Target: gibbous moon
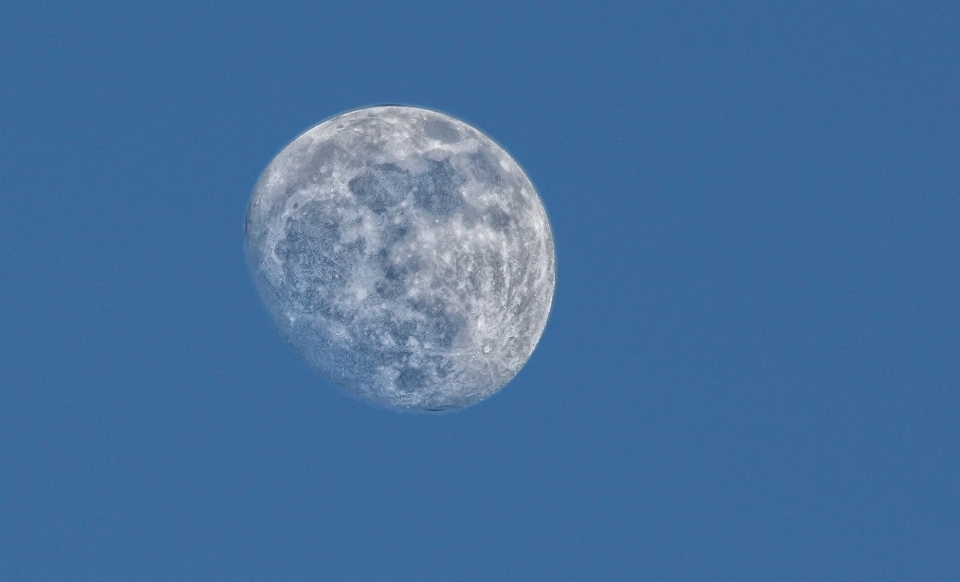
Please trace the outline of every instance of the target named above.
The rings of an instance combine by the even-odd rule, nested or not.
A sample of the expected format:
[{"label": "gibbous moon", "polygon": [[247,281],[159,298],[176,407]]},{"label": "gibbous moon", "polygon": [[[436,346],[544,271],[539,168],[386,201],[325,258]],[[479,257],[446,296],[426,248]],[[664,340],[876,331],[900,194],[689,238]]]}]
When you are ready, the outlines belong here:
[{"label": "gibbous moon", "polygon": [[536,190],[515,160],[493,140],[466,123],[437,112],[414,107],[384,106],[349,111],[314,126],[285,147],[264,170],[251,196],[246,219],[246,247],[249,264],[264,303],[283,336],[312,367],[362,399],[394,409],[438,411],[470,406],[496,393],[517,374],[532,353],[546,325],[555,287],[555,251],[550,225]]}]

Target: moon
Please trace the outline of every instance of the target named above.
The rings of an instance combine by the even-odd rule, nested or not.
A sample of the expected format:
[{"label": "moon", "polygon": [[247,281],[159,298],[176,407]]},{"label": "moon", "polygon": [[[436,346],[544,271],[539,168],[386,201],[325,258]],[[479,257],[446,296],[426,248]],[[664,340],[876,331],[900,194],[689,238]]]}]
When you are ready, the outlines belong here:
[{"label": "moon", "polygon": [[537,191],[516,161],[492,139],[466,123],[436,111],[406,106],[377,106],[350,111],[321,122],[289,143],[264,170],[251,195],[245,222],[246,255],[260,295],[282,335],[310,366],[362,400],[396,410],[443,411],[468,407],[495,394],[514,377],[529,359],[546,326],[555,288],[555,251],[551,227]]}]

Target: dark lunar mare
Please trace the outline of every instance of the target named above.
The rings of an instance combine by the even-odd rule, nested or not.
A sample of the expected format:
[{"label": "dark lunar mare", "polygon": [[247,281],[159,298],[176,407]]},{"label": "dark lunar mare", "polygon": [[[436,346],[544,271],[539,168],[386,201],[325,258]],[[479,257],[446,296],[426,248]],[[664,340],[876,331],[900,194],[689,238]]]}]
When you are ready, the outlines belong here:
[{"label": "dark lunar mare", "polygon": [[455,212],[464,207],[464,200],[458,189],[463,180],[452,167],[448,158],[440,161],[428,160],[428,171],[415,174],[402,169],[395,164],[385,164],[373,165],[348,182],[349,188],[359,202],[377,214],[395,213],[400,203],[411,193],[416,207],[441,218],[447,218]]},{"label": "dark lunar mare", "polygon": [[[333,209],[321,203],[307,202],[298,207],[294,217],[287,220],[284,237],[276,248],[277,255],[283,260],[284,280],[299,282],[297,286],[285,286],[282,292],[285,301],[296,306],[296,310],[338,321],[350,328],[356,339],[353,349],[361,359],[378,362],[401,370],[395,381],[400,391],[413,391],[431,378],[446,378],[452,366],[443,356],[429,355],[415,364],[410,360],[417,351],[402,347],[409,337],[447,351],[452,347],[464,324],[449,311],[443,301],[405,298],[411,280],[417,273],[417,265],[409,261],[397,262],[390,249],[402,242],[413,227],[410,213],[400,212],[400,204],[412,194],[415,209],[445,221],[466,207],[458,186],[462,182],[447,159],[430,162],[426,172],[413,174],[393,164],[373,165],[348,182],[349,189],[360,203],[378,215],[386,215],[398,220],[384,222],[381,247],[371,256],[364,237],[349,245],[340,244],[341,232]],[[336,308],[336,304],[327,299],[342,294],[355,265],[361,261],[373,266],[378,275],[369,303],[400,302],[423,318],[419,325],[386,317],[372,324]],[[383,347],[380,337],[390,335],[396,347]]]}]

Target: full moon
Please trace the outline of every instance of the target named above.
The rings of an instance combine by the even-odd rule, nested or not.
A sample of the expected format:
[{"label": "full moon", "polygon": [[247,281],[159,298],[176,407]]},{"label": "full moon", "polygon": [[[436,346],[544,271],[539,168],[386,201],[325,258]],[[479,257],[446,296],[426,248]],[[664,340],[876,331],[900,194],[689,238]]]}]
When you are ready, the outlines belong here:
[{"label": "full moon", "polygon": [[273,159],[257,181],[248,207],[245,229],[247,258],[262,299],[283,336],[312,367],[363,400],[399,410],[440,411],[466,407],[493,395],[512,379],[529,359],[546,325],[555,287],[555,250],[549,221],[534,186],[514,159],[494,141],[470,125],[442,113],[415,107],[383,106],[355,110],[330,118],[300,135]]}]

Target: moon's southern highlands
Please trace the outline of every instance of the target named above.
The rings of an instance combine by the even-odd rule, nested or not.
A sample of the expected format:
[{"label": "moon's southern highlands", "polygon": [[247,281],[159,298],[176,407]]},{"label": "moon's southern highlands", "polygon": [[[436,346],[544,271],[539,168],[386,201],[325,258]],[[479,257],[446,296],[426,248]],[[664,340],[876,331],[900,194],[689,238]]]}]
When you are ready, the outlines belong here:
[{"label": "moon's southern highlands", "polygon": [[394,409],[436,411],[466,407],[493,395],[514,377],[530,357],[546,325],[555,287],[555,252],[549,221],[534,186],[514,159],[494,141],[470,125],[442,113],[414,107],[384,106],[349,111],[314,126],[285,147],[264,170],[253,192],[246,219],[246,253],[262,299],[283,336],[312,367],[362,399]]}]

